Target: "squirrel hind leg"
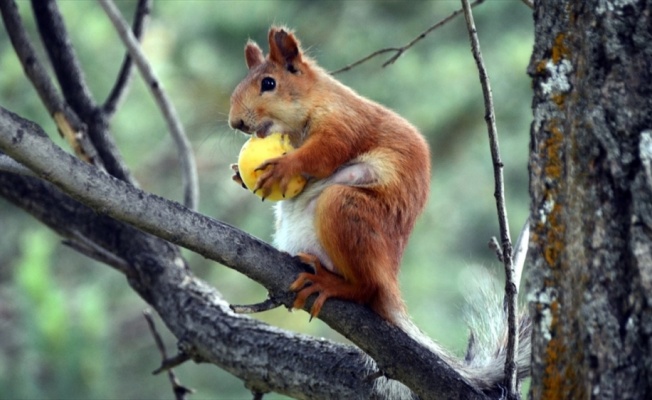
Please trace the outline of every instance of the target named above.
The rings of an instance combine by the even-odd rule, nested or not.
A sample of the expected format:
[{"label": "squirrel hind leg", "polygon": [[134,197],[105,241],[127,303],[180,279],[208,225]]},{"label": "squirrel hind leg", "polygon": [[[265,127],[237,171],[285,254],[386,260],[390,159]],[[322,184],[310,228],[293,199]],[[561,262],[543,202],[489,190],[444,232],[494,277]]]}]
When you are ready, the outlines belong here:
[{"label": "squirrel hind leg", "polygon": [[369,189],[336,184],[325,189],[317,200],[315,211],[315,229],[320,243],[338,274],[334,274],[329,271],[316,272],[319,281],[321,301],[325,301],[329,297],[335,297],[369,305],[375,311],[385,319],[394,322],[396,314],[404,311],[398,284],[398,269],[405,239],[394,220],[398,217],[391,213],[392,208],[385,204]]},{"label": "squirrel hind leg", "polygon": [[312,266],[315,270],[315,273],[304,272],[299,274],[297,278],[289,288],[297,293],[293,308],[302,309],[308,298],[313,294],[318,293],[318,296],[314,302],[310,310],[311,318],[318,316],[319,313],[326,300],[331,297],[346,300],[358,301],[361,295],[365,296],[360,287],[347,281],[342,277],[326,269],[315,255],[300,252],[297,256],[305,263]]}]

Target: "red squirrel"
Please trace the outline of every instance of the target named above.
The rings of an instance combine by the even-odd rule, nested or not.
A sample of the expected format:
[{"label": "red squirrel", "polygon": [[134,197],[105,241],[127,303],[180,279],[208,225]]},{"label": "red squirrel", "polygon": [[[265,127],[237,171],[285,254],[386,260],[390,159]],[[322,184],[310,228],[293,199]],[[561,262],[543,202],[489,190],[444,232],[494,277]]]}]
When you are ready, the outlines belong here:
[{"label": "red squirrel", "polygon": [[[297,293],[293,307],[302,309],[309,295],[319,294],[311,307],[311,316],[317,316],[327,298],[337,298],[367,304],[385,319],[414,336],[423,336],[409,319],[399,289],[398,273],[402,256],[412,229],[428,198],[430,179],[430,156],[427,142],[415,127],[395,112],[358,94],[335,79],[304,53],[295,35],[286,28],[272,27],[268,33],[269,52],[266,57],[257,44],[249,40],[245,48],[245,58],[249,73],[232,93],[229,123],[232,128],[262,137],[274,132],[287,133],[295,150],[265,162],[256,168],[263,171],[253,190],[261,190],[264,197],[277,182],[285,189],[291,177],[301,174],[308,179],[308,184],[298,196],[278,203],[275,243],[279,249],[298,256],[316,269],[314,273],[302,272],[289,288]],[[480,372],[497,376],[474,378],[473,372],[461,373],[480,386],[493,384],[502,377],[502,366],[491,365],[481,367],[495,372]],[[427,339],[429,347],[453,365],[461,363]],[[242,183],[235,166],[235,181]]]}]

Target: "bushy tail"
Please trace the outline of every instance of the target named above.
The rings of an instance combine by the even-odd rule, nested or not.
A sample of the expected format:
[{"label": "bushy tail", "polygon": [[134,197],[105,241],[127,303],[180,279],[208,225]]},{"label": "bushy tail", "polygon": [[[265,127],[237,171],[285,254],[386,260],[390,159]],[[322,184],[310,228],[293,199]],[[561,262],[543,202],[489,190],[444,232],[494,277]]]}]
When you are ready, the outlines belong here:
[{"label": "bushy tail", "polygon": [[[453,356],[438,344],[429,338],[411,321],[402,304],[394,304],[394,310],[387,312],[391,315],[389,319],[410,336],[435,353],[474,386],[488,395],[502,392],[501,386],[504,381],[504,370],[506,357],[507,339],[507,317],[501,292],[495,285],[493,281],[489,285],[483,277],[483,282],[467,299],[471,309],[467,314],[468,323],[471,330],[466,355],[463,359]],[[522,380],[530,375],[530,335],[531,329],[530,320],[524,312],[519,318],[518,336],[517,369],[518,380]]]},{"label": "bushy tail", "polygon": [[[486,283],[474,291],[474,298],[469,298],[467,302],[471,310],[466,313],[470,332],[466,355],[463,361],[463,368],[475,386],[487,393],[501,390],[500,386],[504,380],[504,371],[506,356],[508,334],[507,315],[502,291],[498,290],[495,285]],[[530,375],[531,337],[531,322],[526,312],[521,312],[517,319],[518,323],[518,343],[516,363],[517,367],[517,376],[520,381]]]}]

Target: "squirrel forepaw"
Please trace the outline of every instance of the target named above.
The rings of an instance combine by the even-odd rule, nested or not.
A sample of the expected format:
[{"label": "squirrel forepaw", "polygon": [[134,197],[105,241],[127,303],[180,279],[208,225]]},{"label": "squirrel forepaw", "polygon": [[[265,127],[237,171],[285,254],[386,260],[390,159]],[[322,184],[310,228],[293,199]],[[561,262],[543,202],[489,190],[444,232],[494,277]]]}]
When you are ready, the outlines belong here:
[{"label": "squirrel forepaw", "polygon": [[232,169],[234,173],[232,177],[232,180],[243,187],[243,188],[247,189],[247,188],[242,179],[239,170],[238,164],[231,164],[230,167]]},{"label": "squirrel forepaw", "polygon": [[253,191],[256,192],[261,189],[263,194],[263,199],[271,193],[273,185],[278,184],[284,197],[291,180],[297,173],[292,169],[291,164],[286,156],[279,157],[270,159],[264,162],[255,169],[255,171],[264,171],[259,177]]}]

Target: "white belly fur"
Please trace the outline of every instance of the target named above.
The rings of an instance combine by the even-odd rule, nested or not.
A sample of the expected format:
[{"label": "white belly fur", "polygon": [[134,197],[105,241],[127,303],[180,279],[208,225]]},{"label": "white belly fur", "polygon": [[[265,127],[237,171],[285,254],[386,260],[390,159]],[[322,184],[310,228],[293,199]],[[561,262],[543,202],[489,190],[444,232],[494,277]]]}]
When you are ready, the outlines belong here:
[{"label": "white belly fur", "polygon": [[293,199],[282,201],[277,204],[275,209],[276,215],[276,231],[274,237],[274,243],[279,250],[285,251],[293,255],[300,253],[305,253],[312,254],[318,257],[324,267],[335,272],[332,262],[321,245],[317,237],[314,222],[315,204],[320,193],[329,185],[320,185],[321,181],[316,183],[305,189],[303,193]]}]

